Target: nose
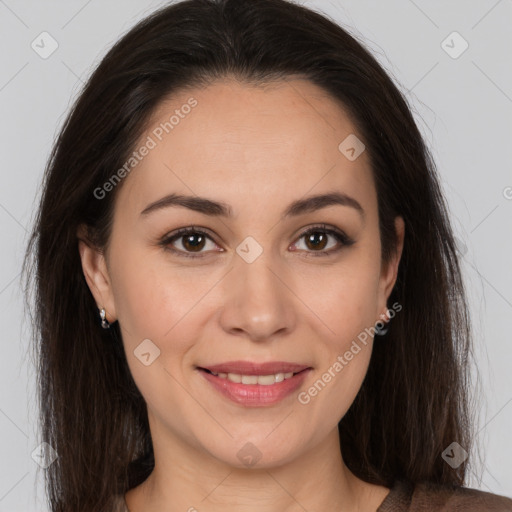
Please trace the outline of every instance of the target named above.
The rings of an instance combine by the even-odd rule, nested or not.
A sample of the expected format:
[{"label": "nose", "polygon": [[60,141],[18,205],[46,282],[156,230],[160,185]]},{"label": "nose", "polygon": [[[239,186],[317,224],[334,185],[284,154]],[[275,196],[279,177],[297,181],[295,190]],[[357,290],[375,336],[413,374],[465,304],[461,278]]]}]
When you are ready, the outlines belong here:
[{"label": "nose", "polygon": [[296,325],[297,317],[295,309],[297,301],[289,282],[292,278],[285,266],[276,264],[264,250],[258,258],[250,263],[237,255],[234,262],[234,267],[228,274],[223,282],[223,304],[220,317],[220,322],[223,330],[227,333],[247,338],[253,341],[263,341],[273,339],[277,336],[282,336],[293,331]]}]

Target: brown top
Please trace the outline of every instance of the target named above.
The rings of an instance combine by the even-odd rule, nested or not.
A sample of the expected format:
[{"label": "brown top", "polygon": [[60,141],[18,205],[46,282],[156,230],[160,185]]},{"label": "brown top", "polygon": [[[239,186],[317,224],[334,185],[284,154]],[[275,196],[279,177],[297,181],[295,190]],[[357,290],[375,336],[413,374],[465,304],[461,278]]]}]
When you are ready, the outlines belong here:
[{"label": "brown top", "polygon": [[[437,484],[418,484],[414,487],[402,480],[397,480],[384,500],[379,507],[376,512],[512,512],[512,499],[502,496],[470,488],[441,486]],[[123,495],[118,495],[114,512],[130,512],[125,502]]]},{"label": "brown top", "polygon": [[389,493],[379,507],[376,512],[507,512],[512,512],[512,499],[498,495],[470,488],[454,486],[452,487],[429,483],[422,483],[415,486],[404,481],[397,480]]}]

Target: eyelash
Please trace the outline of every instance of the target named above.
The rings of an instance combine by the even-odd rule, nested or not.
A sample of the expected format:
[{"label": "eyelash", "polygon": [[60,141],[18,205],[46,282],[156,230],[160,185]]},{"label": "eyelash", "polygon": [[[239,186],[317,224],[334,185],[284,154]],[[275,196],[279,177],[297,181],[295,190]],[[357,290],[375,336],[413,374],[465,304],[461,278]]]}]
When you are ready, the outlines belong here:
[{"label": "eyelash", "polygon": [[[173,248],[170,244],[174,241],[188,234],[198,234],[203,235],[213,241],[210,235],[202,229],[193,226],[180,229],[174,233],[165,236],[159,243],[164,249],[180,256],[192,258],[200,258],[205,257],[205,253],[199,253],[195,254]],[[311,233],[320,232],[331,235],[343,246],[348,247],[355,243],[355,241],[342,232],[328,227],[324,223],[307,229],[298,236],[297,241]],[[321,257],[330,256],[340,251],[342,247],[325,251],[308,251],[308,256],[317,257]]]}]

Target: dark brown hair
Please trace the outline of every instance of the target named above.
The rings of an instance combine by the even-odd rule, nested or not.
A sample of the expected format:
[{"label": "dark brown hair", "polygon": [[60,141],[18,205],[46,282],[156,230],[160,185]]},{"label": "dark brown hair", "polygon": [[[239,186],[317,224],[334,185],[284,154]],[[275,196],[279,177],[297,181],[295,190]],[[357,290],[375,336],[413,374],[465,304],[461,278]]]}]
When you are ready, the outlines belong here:
[{"label": "dark brown hair", "polygon": [[46,472],[46,487],[52,512],[109,510],[114,495],[142,483],[152,471],[154,459],[145,403],[129,372],[117,322],[109,331],[101,329],[96,304],[83,276],[78,250],[77,227],[88,225],[90,239],[100,250],[108,247],[114,201],[122,183],[100,200],[93,193],[121,167],[135,147],[156,107],[172,93],[186,88],[203,87],[227,76],[254,85],[301,76],[327,91],[348,112],[366,147],[377,191],[382,260],[386,264],[395,247],[394,216],[401,215],[405,222],[405,241],[397,279],[388,303],[400,302],[404,310],[392,320],[388,334],[374,346],[368,372],[359,393],[338,426],[344,461],[354,474],[365,481],[390,487],[395,479],[464,485],[468,460],[453,470],[440,455],[454,440],[470,452],[472,440],[468,394],[471,339],[465,294],[453,234],[433,160],[420,134],[404,96],[369,51],[346,30],[323,15],[285,0],[187,0],[165,7],[140,22],[112,47],[89,79],[64,124],[46,167],[42,197],[24,265],[28,291],[33,284],[35,344],[42,439],[55,449],[59,456]]}]

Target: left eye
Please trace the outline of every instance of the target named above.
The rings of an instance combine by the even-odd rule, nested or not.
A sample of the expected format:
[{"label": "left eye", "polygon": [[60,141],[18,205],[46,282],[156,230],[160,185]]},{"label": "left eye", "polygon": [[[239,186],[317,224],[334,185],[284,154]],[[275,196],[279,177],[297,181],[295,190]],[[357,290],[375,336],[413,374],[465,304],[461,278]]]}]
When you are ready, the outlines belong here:
[{"label": "left eye", "polygon": [[[329,255],[341,249],[341,246],[333,250],[331,249],[336,246],[336,242],[329,247],[326,247],[328,243],[328,237],[333,238],[339,245],[344,246],[352,245],[353,241],[347,237],[344,233],[333,230],[326,227],[313,227],[302,233],[299,237],[299,241],[305,239],[304,244],[306,247],[306,251],[310,250],[315,253],[314,256],[320,256]],[[323,250],[327,248],[332,250],[326,251]]]},{"label": "left eye", "polygon": [[[299,242],[304,240],[304,246],[300,248],[299,244],[294,244],[294,246],[300,249],[304,249],[307,251],[320,252],[326,249],[331,249],[336,246],[336,242],[340,244],[344,242],[342,235],[334,231],[327,229],[313,228],[300,235]],[[335,240],[328,248],[328,241],[329,237]]]},{"label": "left eye", "polygon": [[[342,232],[322,225],[310,228],[302,233],[298,238],[299,241],[305,238],[306,252],[312,252],[311,256],[327,256],[339,251],[344,246],[350,246],[355,242]],[[194,258],[203,257],[205,252],[212,252],[210,251],[203,251],[207,240],[211,241],[215,247],[215,244],[209,234],[202,230],[194,227],[187,227],[179,230],[175,233],[165,237],[160,243],[164,248],[180,256],[190,257]],[[333,246],[328,247],[329,251],[323,250],[326,248],[328,237],[334,238],[340,247],[332,249]],[[178,249],[173,246],[174,242],[181,239],[181,245],[183,249]],[[297,250],[296,243],[291,246],[293,251]],[[223,252],[223,248],[221,250],[216,252]]]}]

